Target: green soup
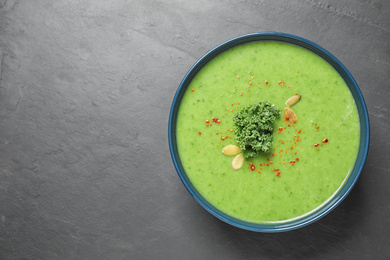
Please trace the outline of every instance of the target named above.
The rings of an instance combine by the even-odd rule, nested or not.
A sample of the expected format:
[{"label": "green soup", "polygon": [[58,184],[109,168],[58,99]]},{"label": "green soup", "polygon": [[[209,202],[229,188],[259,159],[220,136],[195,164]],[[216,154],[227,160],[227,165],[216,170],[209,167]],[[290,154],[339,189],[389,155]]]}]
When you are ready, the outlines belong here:
[{"label": "green soup", "polygon": [[[191,82],[181,102],[177,120],[177,144],[180,158],[187,175],[200,194],[218,209],[236,218],[253,223],[263,223],[287,220],[305,215],[330,199],[342,186],[354,166],[357,154],[360,135],[357,109],[353,98],[345,82],[332,66],[315,54],[303,48],[290,44],[272,41],[258,41],[244,44],[230,49],[217,56],[202,68]],[[292,107],[299,121],[293,125],[282,117],[275,120],[273,142],[271,151],[246,160],[243,167],[238,170],[232,170],[232,158],[222,154],[221,149],[229,144],[235,144],[232,116],[243,107],[265,100],[277,106],[283,116],[286,100],[297,93],[302,96],[301,100]]]}]

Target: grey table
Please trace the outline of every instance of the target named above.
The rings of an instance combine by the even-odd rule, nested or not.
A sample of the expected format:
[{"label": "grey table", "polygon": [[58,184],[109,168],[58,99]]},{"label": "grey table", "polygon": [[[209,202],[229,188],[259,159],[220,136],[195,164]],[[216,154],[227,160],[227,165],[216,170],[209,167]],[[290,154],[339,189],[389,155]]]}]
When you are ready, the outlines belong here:
[{"label": "grey table", "polygon": [[[390,259],[390,172],[388,167],[390,139],[388,133],[390,125],[389,99],[390,51],[390,0],[344,0],[206,1],[158,1],[124,0],[104,1],[0,0],[0,259],[337,259]],[[286,233],[268,234],[250,232],[233,227],[217,219],[203,209],[189,194],[177,176],[169,154],[167,128],[168,116],[174,94],[181,80],[192,64],[211,48],[233,37],[259,31],[278,31],[294,34],[316,42],[334,54],[350,71],[359,85],[366,101],[370,118],[371,140],[369,155],[360,179],[348,197],[331,213],[319,221],[304,228]]]}]

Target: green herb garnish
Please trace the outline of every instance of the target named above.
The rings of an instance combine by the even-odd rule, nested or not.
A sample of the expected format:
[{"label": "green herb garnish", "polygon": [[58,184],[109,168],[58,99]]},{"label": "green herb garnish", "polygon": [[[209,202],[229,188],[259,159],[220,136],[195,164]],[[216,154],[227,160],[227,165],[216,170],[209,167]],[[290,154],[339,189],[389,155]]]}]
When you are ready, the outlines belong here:
[{"label": "green herb garnish", "polygon": [[233,116],[233,121],[235,125],[235,138],[242,151],[244,157],[247,158],[256,156],[259,152],[268,152],[270,149],[272,144],[273,130],[273,124],[276,118],[280,117],[280,112],[278,108],[266,101],[262,101],[250,106],[245,107],[239,112]]}]

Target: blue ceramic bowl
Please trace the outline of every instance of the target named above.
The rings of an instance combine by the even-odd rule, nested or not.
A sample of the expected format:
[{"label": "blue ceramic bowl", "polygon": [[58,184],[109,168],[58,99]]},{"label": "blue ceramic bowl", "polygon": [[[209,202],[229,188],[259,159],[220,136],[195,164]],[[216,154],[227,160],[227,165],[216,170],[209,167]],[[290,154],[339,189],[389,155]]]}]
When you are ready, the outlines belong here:
[{"label": "blue ceramic bowl", "polygon": [[[227,41],[212,49],[196,62],[184,77],[174,97],[170,113],[168,130],[170,150],[173,162],[178,174],[186,188],[199,204],[216,217],[234,226],[244,229],[261,232],[279,232],[291,230],[303,227],[323,217],[336,207],[349,193],[357,181],[363,168],[368,153],[369,143],[369,120],[365,103],[359,87],[352,76],[342,63],[326,50],[320,46],[306,39],[293,35],[275,32],[264,32],[262,33],[256,33],[240,36]],[[339,190],[336,195],[326,202],[319,208],[303,216],[283,222],[279,222],[262,224],[247,222],[233,217],[219,210],[211,204],[198,192],[189,179],[183,167],[178,151],[176,137],[176,123],[179,107],[184,94],[191,81],[202,67],[216,56],[232,47],[242,44],[254,41],[263,41],[268,40],[284,42],[297,45],[307,49],[315,53],[324,59],[335,68],[345,81],[349,88],[355,100],[360,120],[360,132],[361,134],[358,155],[351,174]]]}]

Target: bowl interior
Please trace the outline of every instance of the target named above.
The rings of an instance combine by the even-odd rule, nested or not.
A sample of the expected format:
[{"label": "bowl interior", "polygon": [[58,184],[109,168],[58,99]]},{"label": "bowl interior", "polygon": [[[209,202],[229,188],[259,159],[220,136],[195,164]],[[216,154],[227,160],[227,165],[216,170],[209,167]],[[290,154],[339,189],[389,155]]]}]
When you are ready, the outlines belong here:
[{"label": "bowl interior", "polygon": [[[225,42],[211,50],[195,63],[185,76],[180,84],[174,97],[170,113],[168,130],[170,151],[173,162],[178,174],[186,188],[199,204],[216,217],[234,226],[249,230],[263,232],[280,232],[299,228],[309,224],[319,219],[328,213],[340,203],[348,194],[355,184],[363,168],[367,156],[369,144],[369,120],[365,103],[363,97],[357,84],[352,76],[342,63],[335,58],[332,54],[320,46],[310,41],[300,37],[283,33],[269,32],[264,33],[257,33],[240,36]],[[335,68],[345,81],[355,101],[357,108],[360,121],[360,140],[358,154],[352,171],[342,187],[338,191],[334,197],[327,201],[320,207],[313,211],[300,217],[286,221],[263,224],[254,223],[243,221],[228,215],[218,209],[208,202],[197,190],[192,184],[185,171],[179,156],[176,137],[176,123],[179,107],[184,94],[191,81],[202,67],[219,54],[233,47],[246,43],[254,41],[268,41],[266,40],[278,41],[293,44],[308,49],[324,59]]]}]

